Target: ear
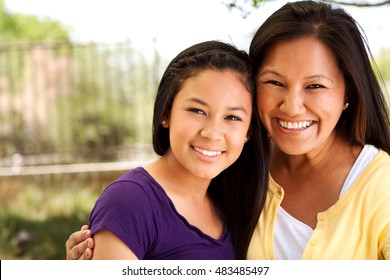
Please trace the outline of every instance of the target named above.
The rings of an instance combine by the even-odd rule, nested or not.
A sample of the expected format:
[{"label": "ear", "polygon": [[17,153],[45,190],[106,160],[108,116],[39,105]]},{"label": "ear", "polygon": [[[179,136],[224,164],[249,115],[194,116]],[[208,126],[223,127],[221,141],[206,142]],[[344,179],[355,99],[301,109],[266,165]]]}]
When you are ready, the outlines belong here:
[{"label": "ear", "polygon": [[167,120],[163,120],[161,123],[161,124],[164,128],[168,128],[169,126],[168,121]]},{"label": "ear", "polygon": [[245,138],[245,143],[248,141],[251,136],[252,132],[252,128],[250,127],[248,130],[247,134]]}]

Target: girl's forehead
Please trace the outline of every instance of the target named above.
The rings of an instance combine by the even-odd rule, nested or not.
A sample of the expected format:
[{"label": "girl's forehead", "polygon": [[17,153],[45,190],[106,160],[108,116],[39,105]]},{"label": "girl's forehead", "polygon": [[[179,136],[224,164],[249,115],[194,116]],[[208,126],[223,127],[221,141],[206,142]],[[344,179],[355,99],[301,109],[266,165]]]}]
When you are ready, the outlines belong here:
[{"label": "girl's forehead", "polygon": [[249,92],[240,76],[231,71],[207,70],[186,80],[174,99],[183,102],[194,102],[200,105],[219,107],[235,107],[239,106],[252,107],[252,94]]}]

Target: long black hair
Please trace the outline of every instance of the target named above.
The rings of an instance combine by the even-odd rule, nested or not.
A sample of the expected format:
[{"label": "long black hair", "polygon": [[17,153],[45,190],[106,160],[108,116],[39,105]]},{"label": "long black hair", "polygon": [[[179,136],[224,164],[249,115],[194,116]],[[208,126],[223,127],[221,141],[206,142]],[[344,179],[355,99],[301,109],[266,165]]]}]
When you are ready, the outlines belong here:
[{"label": "long black hair", "polygon": [[[268,186],[269,146],[267,134],[260,121],[257,108],[254,77],[247,53],[239,50],[233,46],[219,41],[207,41],[188,48],[177,55],[168,65],[163,75],[159,85],[154,107],[153,128],[153,144],[155,152],[160,156],[165,154],[170,147],[169,128],[165,128],[160,124],[169,116],[174,99],[187,79],[195,76],[202,71],[209,69],[224,71],[232,71],[238,75],[241,81],[252,96],[252,103],[253,107],[250,128],[250,138],[245,144],[242,152],[236,162],[229,167],[212,180],[208,190],[208,194],[220,215],[229,228],[236,253],[237,259],[245,259],[250,240],[264,204]],[[220,98],[224,98],[223,93]]]},{"label": "long black hair", "polygon": [[343,9],[328,3],[313,1],[299,1],[286,4],[270,16],[258,29],[251,43],[249,53],[256,75],[262,63],[267,48],[271,48],[276,41],[289,40],[306,36],[313,36],[328,46],[336,57],[339,69],[343,72],[346,88],[346,95],[349,106],[343,113],[337,125],[337,129],[352,143],[362,145],[370,143],[390,154],[390,129],[388,104],[371,64],[374,61],[362,29],[356,21]]}]

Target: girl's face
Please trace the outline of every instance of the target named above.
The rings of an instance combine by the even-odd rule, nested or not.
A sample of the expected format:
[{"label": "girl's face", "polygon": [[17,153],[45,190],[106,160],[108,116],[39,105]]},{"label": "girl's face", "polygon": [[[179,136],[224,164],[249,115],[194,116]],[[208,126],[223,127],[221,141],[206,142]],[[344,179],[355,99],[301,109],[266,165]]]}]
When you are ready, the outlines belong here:
[{"label": "girl's face", "polygon": [[251,96],[237,75],[231,71],[203,70],[197,75],[186,80],[174,100],[169,118],[165,126],[169,128],[171,146],[167,153],[171,162],[178,172],[182,172],[198,178],[210,180],[215,177],[234,162],[239,156],[245,143],[250,124],[252,111]]},{"label": "girl's face", "polygon": [[277,42],[270,47],[265,54],[265,58],[259,70],[257,92],[259,113],[264,124],[273,141],[282,152],[291,155],[298,155],[311,153],[315,155],[325,147],[335,134],[335,127],[345,106],[345,85],[342,72],[338,68],[336,59],[331,49],[314,37],[303,37],[298,39]]}]

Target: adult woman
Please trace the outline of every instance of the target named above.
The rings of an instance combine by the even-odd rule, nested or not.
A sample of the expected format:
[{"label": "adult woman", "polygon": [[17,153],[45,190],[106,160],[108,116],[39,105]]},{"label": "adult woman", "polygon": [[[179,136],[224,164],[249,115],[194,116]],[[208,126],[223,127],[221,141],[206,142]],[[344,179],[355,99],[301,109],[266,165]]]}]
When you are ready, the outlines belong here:
[{"label": "adult woman", "polygon": [[357,24],[350,15],[343,10],[322,2],[301,1],[286,4],[267,19],[254,36],[250,48],[250,57],[256,68],[258,106],[261,118],[272,140],[269,190],[265,207],[255,231],[248,252],[248,259],[390,259],[390,157],[389,117],[385,99],[371,66],[364,41]]}]

